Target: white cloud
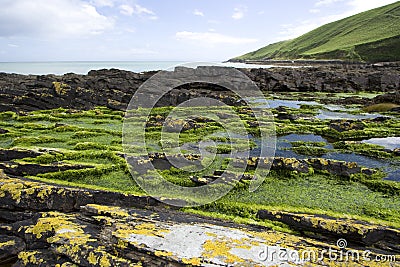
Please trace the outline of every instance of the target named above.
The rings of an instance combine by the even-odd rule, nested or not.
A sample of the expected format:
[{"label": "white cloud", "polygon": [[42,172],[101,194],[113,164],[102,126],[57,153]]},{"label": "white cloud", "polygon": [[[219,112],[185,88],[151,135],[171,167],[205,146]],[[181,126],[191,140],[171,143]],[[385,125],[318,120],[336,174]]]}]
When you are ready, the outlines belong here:
[{"label": "white cloud", "polygon": [[314,29],[321,25],[322,24],[317,21],[309,20],[305,20],[300,23],[295,25],[291,24],[287,24],[281,25],[282,29],[279,33],[281,35],[275,40],[278,41],[292,39],[297,37]]},{"label": "white cloud", "polygon": [[118,8],[120,8],[120,13],[124,15],[131,16],[133,14],[134,10],[132,6],[128,5],[122,5]]},{"label": "white cloud", "polygon": [[320,9],[310,9],[309,12],[313,14],[316,14],[320,12]]},{"label": "white cloud", "polygon": [[85,36],[94,34],[98,34],[113,28],[114,24],[113,19],[100,14],[98,12],[94,6],[81,0],[43,0],[39,1],[23,0],[4,0],[0,12],[0,36],[37,36],[58,37]]},{"label": "white cloud", "polygon": [[124,4],[119,6],[121,14],[129,16],[134,15],[143,16],[141,17],[146,17],[153,20],[158,19],[158,18],[154,12],[148,9],[137,4],[132,5],[134,6]]},{"label": "white cloud", "polygon": [[207,23],[212,24],[220,24],[220,21],[216,20],[208,20]]},{"label": "white cloud", "polygon": [[125,52],[127,56],[128,55],[132,56],[147,55],[152,55],[159,54],[156,51],[145,48],[131,48]]},{"label": "white cloud", "polygon": [[194,15],[198,16],[202,16],[203,18],[204,14],[202,11],[201,11],[197,9],[196,8],[193,12]]},{"label": "white cloud", "polygon": [[243,6],[238,7],[234,8],[234,11],[232,15],[232,18],[236,20],[241,19],[243,18],[246,11],[247,11],[247,7]]},{"label": "white cloud", "polygon": [[317,7],[323,6],[327,6],[337,2],[341,2],[345,0],[320,0],[316,2],[315,5]]},{"label": "white cloud", "polygon": [[175,35],[178,40],[190,41],[194,41],[209,45],[222,44],[229,44],[234,45],[241,44],[245,44],[257,42],[257,39],[247,38],[241,38],[225,35],[219,33],[213,32],[198,32],[180,31],[182,32],[177,32]]},{"label": "white cloud", "polygon": [[[310,19],[304,20],[296,24],[291,24],[281,25],[282,31],[279,33],[281,36],[275,40],[290,39],[295,38],[304,34],[325,24],[345,18],[356,14],[365,11],[382,6],[392,3],[396,2],[396,0],[382,0],[378,1],[374,0],[352,0],[345,2],[345,11],[341,13],[323,16],[316,16]],[[316,10],[312,9],[308,11],[315,14],[323,12],[322,11],[323,6],[329,5],[340,2],[343,2],[343,0],[321,0],[317,2],[316,1],[315,6],[321,7]],[[333,9],[329,6],[329,10]]]},{"label": "white cloud", "polygon": [[90,3],[95,6],[98,7],[113,7],[114,5],[115,0],[90,0]]},{"label": "white cloud", "polygon": [[352,0],[348,2],[347,5],[351,7],[351,12],[355,13],[353,14],[376,8],[382,6],[390,4],[399,1],[397,0],[378,0],[380,1],[372,0]]},{"label": "white cloud", "polygon": [[19,46],[15,44],[8,44],[8,46],[14,48],[18,48]]}]

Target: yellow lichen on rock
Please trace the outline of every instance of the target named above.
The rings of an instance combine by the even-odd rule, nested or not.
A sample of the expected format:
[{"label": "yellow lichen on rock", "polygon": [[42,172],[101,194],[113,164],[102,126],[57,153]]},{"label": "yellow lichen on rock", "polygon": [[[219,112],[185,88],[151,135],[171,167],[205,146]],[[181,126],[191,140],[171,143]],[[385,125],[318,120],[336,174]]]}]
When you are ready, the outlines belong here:
[{"label": "yellow lichen on rock", "polygon": [[194,266],[201,266],[201,262],[200,258],[191,258],[189,259],[183,258],[182,261],[185,265],[186,264]]},{"label": "yellow lichen on rock", "polygon": [[14,246],[15,244],[15,240],[11,240],[4,242],[0,242],[0,248],[7,246]]},{"label": "yellow lichen on rock", "polygon": [[30,263],[37,263],[37,258],[36,260],[35,254],[37,254],[37,251],[23,251],[18,254],[18,258],[23,261],[24,265],[28,265]]},{"label": "yellow lichen on rock", "polygon": [[20,202],[21,194],[21,192],[24,187],[25,186],[21,183],[13,179],[4,179],[2,180],[2,184],[0,187],[0,197],[4,197],[6,192],[7,193],[10,194],[12,198],[13,199],[18,203]]},{"label": "yellow lichen on rock", "polygon": [[96,265],[97,263],[97,259],[94,253],[92,252],[90,252],[87,259],[89,263],[89,264]]},{"label": "yellow lichen on rock", "polygon": [[119,207],[111,206],[107,206],[95,204],[89,204],[85,206],[91,210],[89,211],[95,211],[100,215],[110,215],[111,217],[120,218],[124,218],[129,216],[129,214],[126,210]]},{"label": "yellow lichen on rock", "polygon": [[37,238],[41,238],[45,233],[54,234],[46,240],[51,243],[56,242],[61,239],[67,239],[72,244],[83,244],[87,242],[90,235],[84,233],[82,226],[77,224],[73,222],[75,216],[62,213],[58,212],[50,212],[46,213],[43,213],[41,218],[39,218],[36,224],[27,228],[25,233],[30,233],[34,234]]},{"label": "yellow lichen on rock", "polygon": [[156,250],[154,254],[156,255],[154,256],[163,257],[168,257],[173,255],[173,253],[171,252],[164,251],[160,251]]},{"label": "yellow lichen on rock", "polygon": [[70,87],[68,84],[60,82],[55,82],[57,81],[53,82],[53,86],[55,91],[58,95],[65,95],[67,93],[67,89],[71,88]]},{"label": "yellow lichen on rock", "polygon": [[38,192],[37,197],[41,199],[42,200],[46,199],[44,198],[50,195],[52,191],[54,187],[55,186],[45,185],[47,186],[43,186],[41,191]]},{"label": "yellow lichen on rock", "polygon": [[235,263],[244,262],[244,260],[237,256],[232,254],[229,252],[231,248],[228,246],[228,242],[226,241],[214,240],[206,240],[204,244],[203,245],[204,250],[203,255],[203,257],[212,258],[224,258],[225,262],[228,263]]},{"label": "yellow lichen on rock", "polygon": [[155,223],[143,223],[135,226],[135,227],[132,231],[132,233],[141,235],[154,236],[162,236],[166,233],[170,232],[170,230],[164,229],[158,229],[158,227],[156,227]]},{"label": "yellow lichen on rock", "polygon": [[100,258],[99,265],[103,267],[110,267],[111,265],[110,261],[107,256],[108,255],[102,254],[104,255]]}]

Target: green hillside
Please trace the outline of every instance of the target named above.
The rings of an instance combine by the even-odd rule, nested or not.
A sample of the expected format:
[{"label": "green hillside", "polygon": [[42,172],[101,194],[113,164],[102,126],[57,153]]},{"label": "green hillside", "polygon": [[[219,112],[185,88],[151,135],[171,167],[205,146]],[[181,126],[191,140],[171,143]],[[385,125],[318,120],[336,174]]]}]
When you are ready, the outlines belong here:
[{"label": "green hillside", "polygon": [[400,0],[398,2],[351,16],[347,18],[324,25],[297,38],[272,44],[250,53],[238,57],[233,60],[253,60],[272,59],[276,60],[283,59],[337,59],[355,61],[375,62],[382,61],[400,61]]}]

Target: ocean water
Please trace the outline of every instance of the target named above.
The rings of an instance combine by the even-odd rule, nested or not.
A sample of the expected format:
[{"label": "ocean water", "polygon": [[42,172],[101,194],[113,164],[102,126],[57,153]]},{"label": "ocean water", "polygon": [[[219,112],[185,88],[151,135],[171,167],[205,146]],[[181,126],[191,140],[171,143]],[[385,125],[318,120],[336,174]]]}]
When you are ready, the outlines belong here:
[{"label": "ocean water", "polygon": [[[188,63],[189,62],[177,61],[114,61],[116,62],[108,61],[83,61],[81,62],[70,61],[66,62],[0,62],[0,72],[23,74],[38,74],[36,75],[52,74],[61,75],[66,73],[87,74],[90,70],[107,69],[113,68],[137,72],[164,70],[180,65]],[[271,65],[256,65],[240,63],[226,63],[214,62],[214,64],[231,67],[244,68],[268,68],[273,66]]]}]

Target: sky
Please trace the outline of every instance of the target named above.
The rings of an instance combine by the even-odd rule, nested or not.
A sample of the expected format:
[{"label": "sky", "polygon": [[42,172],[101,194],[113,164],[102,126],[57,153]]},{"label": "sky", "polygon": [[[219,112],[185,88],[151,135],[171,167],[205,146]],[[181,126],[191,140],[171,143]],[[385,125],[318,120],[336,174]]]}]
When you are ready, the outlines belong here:
[{"label": "sky", "polygon": [[222,61],[254,50],[274,42],[294,38],[324,24],[364,11],[395,2],[391,0],[218,0],[0,0],[0,62],[55,61]]}]

